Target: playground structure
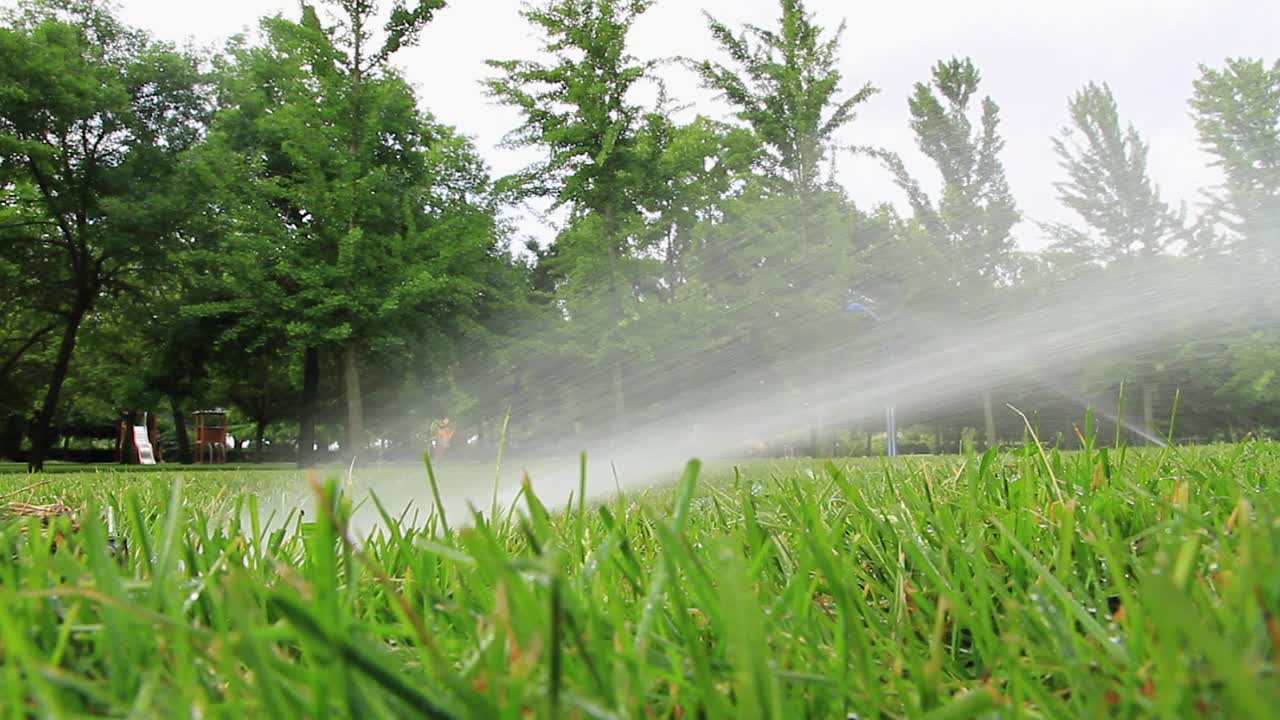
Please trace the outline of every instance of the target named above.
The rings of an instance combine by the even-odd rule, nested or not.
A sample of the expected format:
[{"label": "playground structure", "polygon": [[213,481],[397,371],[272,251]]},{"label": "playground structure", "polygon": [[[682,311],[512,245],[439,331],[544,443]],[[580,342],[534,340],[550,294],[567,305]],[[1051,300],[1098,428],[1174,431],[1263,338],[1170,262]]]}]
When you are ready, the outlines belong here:
[{"label": "playground structure", "polygon": [[116,462],[122,464],[153,465],[163,461],[162,454],[159,446],[155,415],[149,412],[129,410],[122,413],[116,422]]},{"label": "playground structure", "polygon": [[442,458],[446,455],[451,444],[452,439],[455,433],[455,428],[450,425],[450,420],[448,417],[434,421],[431,428],[431,445],[437,458]]},{"label": "playground structure", "polygon": [[195,446],[196,451],[195,460],[196,464],[205,464],[207,459],[208,464],[219,464],[226,463],[228,445],[227,414],[225,410],[217,409],[213,410],[199,411],[194,413],[196,424]]}]

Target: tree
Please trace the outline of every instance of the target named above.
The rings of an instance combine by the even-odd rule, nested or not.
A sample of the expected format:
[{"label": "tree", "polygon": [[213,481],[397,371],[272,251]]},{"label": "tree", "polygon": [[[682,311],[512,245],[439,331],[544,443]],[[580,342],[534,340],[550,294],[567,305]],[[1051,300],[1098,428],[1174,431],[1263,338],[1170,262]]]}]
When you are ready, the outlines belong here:
[{"label": "tree", "polygon": [[758,155],[759,146],[749,130],[734,127],[700,116],[681,126],[662,113],[650,113],[646,118],[639,140],[640,151],[645,160],[644,188],[642,192],[645,243],[662,262],[656,294],[666,302],[674,301],[682,284],[687,281],[695,230],[700,224],[721,218],[725,205],[738,195],[751,179],[751,170]]},{"label": "tree", "polygon": [[[845,96],[839,67],[839,49],[845,23],[828,35],[800,0],[782,0],[776,28],[747,25],[738,32],[708,14],[710,33],[730,62],[705,60],[693,64],[705,87],[718,92],[760,145],[755,166],[761,172],[721,204],[720,215],[707,218],[695,233],[693,278],[708,308],[697,315],[709,317],[716,327],[698,330],[728,350],[719,362],[746,372],[760,372],[768,390],[779,393],[779,403],[792,401],[782,389],[813,369],[801,366],[786,348],[792,342],[810,347],[829,339],[860,263],[870,223],[822,171],[839,131],[854,120],[856,109],[878,91],[869,83]],[[761,368],[741,367],[747,358]]]},{"label": "tree", "polygon": [[1066,181],[1055,183],[1061,202],[1080,216],[1088,229],[1079,230],[1063,224],[1050,225],[1049,231],[1057,240],[1056,250],[1077,256],[1087,261],[1107,263],[1134,256],[1149,257],[1163,252],[1184,235],[1184,224],[1160,198],[1158,189],[1147,173],[1148,146],[1134,127],[1121,128],[1116,102],[1108,85],[1090,83],[1070,99],[1068,104],[1073,126],[1062,129],[1060,137],[1053,139],[1053,146],[1068,177]]},{"label": "tree", "polygon": [[50,311],[47,302],[54,293],[29,272],[32,266],[28,256],[32,248],[28,243],[9,243],[8,232],[27,226],[20,220],[4,220],[8,215],[0,211],[0,457],[18,460],[27,430],[30,409],[34,399],[34,388],[41,382],[37,378],[44,374],[44,356],[59,327],[58,317]]},{"label": "tree", "polygon": [[[486,171],[471,144],[418,109],[412,89],[388,67],[368,65],[392,52],[387,48],[357,63],[356,29],[347,37],[321,23],[314,9],[307,7],[299,23],[275,17],[264,22],[267,40],[263,47],[233,47],[221,87],[219,107],[203,162],[218,188],[213,202],[229,204],[233,212],[219,212],[227,257],[237,270],[228,281],[228,301],[208,306],[207,312],[237,314],[240,336],[277,338],[302,352],[300,439],[304,463],[313,444],[314,418],[321,387],[321,354],[330,356],[341,365],[347,416],[344,451],[357,453],[364,442],[365,390],[358,365],[415,344],[437,327],[455,327],[493,299],[492,268],[503,264]],[[357,91],[347,70],[363,67]],[[343,27],[355,28],[369,18],[350,16]],[[348,9],[369,12],[367,2]]]},{"label": "tree", "polygon": [[[941,275],[942,286],[934,298],[957,312],[981,302],[989,291],[1010,281],[1019,267],[1012,230],[1020,219],[999,155],[1005,145],[999,134],[999,107],[989,96],[982,99],[977,129],[969,114],[980,83],[980,73],[968,58],[938,62],[928,83],[917,83],[908,104],[918,148],[936,165],[943,182],[940,198],[935,205],[897,155],[883,149],[866,148],[861,150],[883,161],[907,196],[915,217],[933,246],[932,260],[946,268]],[[996,430],[990,392],[984,388],[982,400],[988,445],[996,443]]]},{"label": "tree", "polygon": [[1269,66],[1256,59],[1230,59],[1222,69],[1201,66],[1201,76],[1194,82],[1194,94],[1191,104],[1196,114],[1196,125],[1203,145],[1215,158],[1214,164],[1226,175],[1223,187],[1212,195],[1214,216],[1224,226],[1232,244],[1266,262],[1280,262],[1280,60]]},{"label": "tree", "polygon": [[[1052,144],[1069,179],[1055,184],[1062,203],[1079,215],[1085,226],[1084,230],[1060,223],[1046,226],[1056,242],[1049,252],[1098,273],[1097,265],[1140,262],[1152,270],[1160,269],[1152,261],[1186,236],[1184,220],[1173,212],[1159,197],[1159,192],[1147,172],[1148,147],[1132,124],[1122,130],[1116,103],[1109,86],[1090,83],[1068,101],[1072,122]],[[1148,436],[1155,436],[1154,404],[1158,381],[1165,373],[1165,363],[1135,356],[1123,363],[1109,364],[1109,370],[1141,385],[1142,395],[1143,425]]]},{"label": "tree", "polygon": [[766,172],[777,179],[786,193],[800,194],[816,192],[821,183],[820,168],[837,131],[854,119],[856,107],[870,98],[877,91],[869,82],[847,98],[838,99],[842,76],[838,69],[838,51],[845,23],[826,39],[801,0],[780,0],[781,16],[776,31],[749,25],[738,36],[726,25],[707,14],[712,35],[737,68],[705,60],[694,64],[706,87],[718,91],[735,108],[736,116],[755,132],[768,152],[764,155]]},{"label": "tree", "polygon": [[[1273,274],[1280,265],[1280,60],[1268,65],[1260,59],[1229,58],[1221,69],[1202,66],[1191,103],[1201,141],[1223,173],[1224,184],[1212,194],[1208,223],[1214,225],[1216,245],[1208,250],[1226,255],[1229,262],[1241,264],[1240,278],[1249,270]],[[1220,351],[1228,357],[1229,375],[1219,389],[1218,401],[1228,400],[1233,408],[1255,408],[1254,416],[1275,418],[1275,402],[1280,384],[1276,376],[1275,348],[1280,347],[1280,306],[1272,292],[1256,292],[1224,322],[1230,324],[1234,340]]]},{"label": "tree", "polygon": [[994,286],[1007,279],[1014,262],[1012,229],[1020,219],[999,155],[1005,145],[999,134],[999,107],[990,97],[983,98],[978,128],[970,118],[971,106],[980,82],[980,73],[969,59],[953,59],[935,64],[930,83],[917,83],[908,104],[918,147],[938,167],[943,183],[939,201],[935,204],[897,156],[881,149],[862,149],[883,161],[906,194],[917,221],[922,224],[951,267],[949,285],[974,289]]},{"label": "tree", "polygon": [[196,409],[189,404],[214,399],[208,394],[211,356],[231,321],[228,317],[201,314],[197,308],[211,300],[203,294],[210,292],[212,284],[202,282],[204,276],[200,265],[178,253],[172,257],[171,274],[142,295],[132,308],[123,308],[145,348],[134,360],[136,367],[135,374],[142,379],[142,389],[157,406],[163,400],[167,402],[172,417],[180,462],[189,463],[194,459],[186,421],[187,414]]},{"label": "tree", "polygon": [[[401,49],[415,43],[422,28],[444,4],[444,0],[417,0],[410,7],[396,2],[384,30],[384,36],[379,47],[370,31],[378,10],[377,0],[329,0],[339,7],[344,15],[346,35],[334,35],[334,46],[346,49],[346,56],[341,58],[340,66],[345,72],[349,97],[349,160],[354,166],[349,179],[351,198],[348,208],[348,234],[354,236],[362,230],[362,193],[369,190],[369,176],[376,159],[365,153],[372,139],[366,134],[372,114],[378,112],[376,105],[366,102],[365,87],[367,78],[387,69],[392,56]],[[342,361],[347,405],[347,447],[353,454],[364,441],[363,402],[359,369],[358,346],[361,339],[358,333],[353,333],[342,346]]]},{"label": "tree", "polygon": [[186,212],[186,199],[172,192],[181,157],[200,137],[203,108],[200,76],[193,60],[121,23],[99,4],[80,0],[54,0],[25,4],[0,31],[0,54],[7,59],[0,69],[0,163],[6,176],[6,205],[18,204],[27,224],[21,231],[6,229],[7,241],[28,245],[26,271],[48,289],[59,288],[55,309],[61,337],[44,397],[32,431],[31,470],[42,470],[51,424],[71,365],[80,326],[104,295],[126,291],[143,280],[148,269],[162,264],[167,247],[175,241]]},{"label": "tree", "polygon": [[550,194],[556,207],[570,207],[570,225],[557,241],[556,262],[567,292],[575,296],[581,313],[604,307],[604,316],[591,325],[603,337],[596,345],[610,372],[614,429],[621,432],[626,426],[624,371],[628,292],[624,263],[635,256],[634,234],[627,231],[635,226],[642,199],[644,167],[639,135],[645,112],[629,98],[632,89],[650,77],[654,63],[639,61],[627,52],[627,37],[636,19],[652,5],[652,0],[552,0],[543,5],[527,7],[521,14],[543,34],[543,47],[551,63],[528,60],[488,61],[501,75],[486,82],[491,96],[523,113],[523,124],[508,135],[508,145],[545,148],[550,157],[505,182],[520,194]]},{"label": "tree", "polygon": [[226,348],[213,359],[214,371],[214,385],[221,396],[227,398],[243,416],[252,421],[254,429],[253,439],[254,455],[259,462],[263,459],[267,428],[271,423],[288,418],[295,413],[299,396],[296,373],[292,372],[286,347],[277,346],[263,347],[248,352],[234,345]]},{"label": "tree", "polygon": [[29,255],[30,245],[20,242],[6,242],[13,236],[3,231],[25,226],[21,220],[9,226],[0,219],[0,237],[6,241],[0,259],[0,389],[10,390],[9,381],[25,358],[42,347],[58,328],[58,323],[41,301],[47,293],[47,288],[28,272],[34,266]]}]

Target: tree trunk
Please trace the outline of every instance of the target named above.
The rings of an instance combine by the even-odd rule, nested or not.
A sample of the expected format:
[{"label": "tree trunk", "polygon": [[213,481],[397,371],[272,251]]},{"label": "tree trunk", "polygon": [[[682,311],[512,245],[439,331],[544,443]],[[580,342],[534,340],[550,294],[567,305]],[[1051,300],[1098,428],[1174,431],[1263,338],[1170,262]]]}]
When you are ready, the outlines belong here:
[{"label": "tree trunk", "polygon": [[342,358],[347,414],[346,428],[343,451],[345,456],[350,458],[355,457],[364,446],[363,409],[361,383],[356,348],[354,342],[349,342],[344,346]]},{"label": "tree trunk", "polygon": [[1154,422],[1154,386],[1150,383],[1143,383],[1143,429],[1148,435],[1147,439],[1150,443],[1151,438],[1157,437]]},{"label": "tree trunk", "polygon": [[319,351],[313,347],[309,347],[304,350],[303,357],[304,366],[303,393],[300,412],[298,453],[297,461],[298,467],[309,467],[314,464],[315,426],[315,415],[319,389],[320,374]]},{"label": "tree trunk", "polygon": [[[608,291],[611,297],[611,302],[613,326],[609,334],[610,338],[621,329],[624,313],[621,298],[621,290],[618,274],[618,240],[620,233],[613,208],[608,208],[605,212],[606,241],[608,246]],[[625,390],[623,370],[623,359],[619,357],[611,362],[611,392],[613,396],[614,414],[613,422],[614,442],[619,442],[627,427]]]},{"label": "tree trunk", "polygon": [[9,415],[5,421],[3,430],[0,434],[0,457],[15,461],[21,456],[22,443],[25,433],[25,420],[22,415],[15,413]]},{"label": "tree trunk", "polygon": [[[368,8],[362,9],[358,4],[348,8],[353,43],[350,68],[351,120],[349,143],[349,161],[357,168],[351,179],[348,230],[353,237],[360,225],[360,212],[359,189],[365,175],[364,159],[362,149],[364,119],[362,97],[365,62],[364,44],[365,40],[364,22]],[[356,347],[353,340],[349,340],[343,347],[341,359],[347,415],[342,450],[344,457],[354,458],[363,447],[364,437],[362,397]]]},{"label": "tree trunk", "polygon": [[44,460],[47,454],[51,427],[58,403],[61,390],[67,376],[77,340],[78,329],[87,311],[87,306],[75,309],[68,318],[44,402],[32,430],[32,446],[28,461],[28,472],[42,472]]},{"label": "tree trunk", "polygon": [[611,373],[611,380],[614,409],[614,422],[615,442],[620,441],[627,428],[626,415],[626,404],[622,360],[617,359],[612,362]]},{"label": "tree trunk", "polygon": [[256,423],[254,441],[254,457],[256,462],[263,462],[265,428],[268,421],[266,418],[257,418]]},{"label": "tree trunk", "polygon": [[988,448],[995,447],[997,443],[993,406],[991,395],[989,389],[984,389],[982,398],[983,402],[986,442]]},{"label": "tree trunk", "polygon": [[189,464],[193,462],[191,447],[185,416],[180,407],[177,398],[170,396],[170,402],[171,410],[174,423],[180,463]]}]

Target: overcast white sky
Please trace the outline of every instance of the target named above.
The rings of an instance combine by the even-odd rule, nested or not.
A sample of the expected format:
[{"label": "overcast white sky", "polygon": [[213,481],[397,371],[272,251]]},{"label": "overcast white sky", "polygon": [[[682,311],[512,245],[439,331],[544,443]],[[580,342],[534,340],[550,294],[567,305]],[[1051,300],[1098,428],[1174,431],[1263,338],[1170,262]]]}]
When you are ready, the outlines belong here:
[{"label": "overcast white sky", "polygon": [[[1029,219],[1067,219],[1050,184],[1061,176],[1048,139],[1066,122],[1066,98],[1089,80],[1110,82],[1125,121],[1135,123],[1150,143],[1152,172],[1170,202],[1199,203],[1199,189],[1218,180],[1198,145],[1187,102],[1199,63],[1220,64],[1227,56],[1257,56],[1273,61],[1280,50],[1280,2],[1270,0],[896,0],[872,2],[809,0],[807,7],[832,28],[847,19],[841,66],[849,90],[869,81],[881,89],[842,134],[841,142],[887,146],[905,155],[910,168],[932,185],[937,179],[915,148],[909,127],[906,99],[914,83],[926,78],[934,61],[951,55],[972,56],[983,74],[983,89],[1001,105],[1007,148],[1004,158],[1013,191]],[[537,38],[519,14],[520,0],[452,0],[424,32],[420,46],[398,54],[397,63],[418,89],[425,107],[475,140],[497,175],[522,167],[531,155],[496,148],[503,134],[519,122],[513,111],[494,105],[485,95],[479,81],[490,74],[485,59],[528,57],[537,50]],[[167,40],[217,46],[229,34],[253,28],[261,15],[277,12],[296,13],[297,0],[119,0],[125,20]],[[703,8],[727,23],[772,24],[778,13],[777,0],[659,0],[635,27],[633,51],[638,57],[705,56],[716,52],[701,14]],[[838,177],[861,206],[903,200],[878,166],[864,159],[845,158],[838,164]],[[727,112],[682,69],[666,71],[670,93],[699,112],[723,118]],[[1026,246],[1039,246],[1037,229],[1025,223],[1019,235]],[[527,220],[522,229],[545,239],[549,233]]]}]

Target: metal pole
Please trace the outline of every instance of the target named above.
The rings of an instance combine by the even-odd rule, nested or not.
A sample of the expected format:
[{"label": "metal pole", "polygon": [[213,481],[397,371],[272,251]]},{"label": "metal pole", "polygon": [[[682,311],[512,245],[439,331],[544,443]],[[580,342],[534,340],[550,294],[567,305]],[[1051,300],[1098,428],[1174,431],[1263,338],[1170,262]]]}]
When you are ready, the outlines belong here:
[{"label": "metal pole", "polygon": [[892,396],[892,385],[890,376],[891,364],[891,356],[887,340],[882,346],[882,360],[885,385],[891,394],[887,401],[886,410],[886,456],[895,458],[898,454],[898,436],[896,422],[896,410],[894,400]]},{"label": "metal pole", "polygon": [[888,456],[893,457],[898,455],[898,443],[895,412],[894,406],[891,403],[886,410],[887,424],[887,441],[886,448]]},{"label": "metal pole", "polygon": [[[896,418],[896,411],[892,397],[888,401],[886,407],[886,456],[893,457],[898,456],[898,444]],[[882,363],[882,373],[887,387],[892,387],[889,382],[890,370],[890,355],[888,341],[882,341],[881,349]],[[862,312],[868,315],[879,325],[883,326],[883,321],[875,311],[861,303],[851,303],[845,308],[850,311]]]}]

